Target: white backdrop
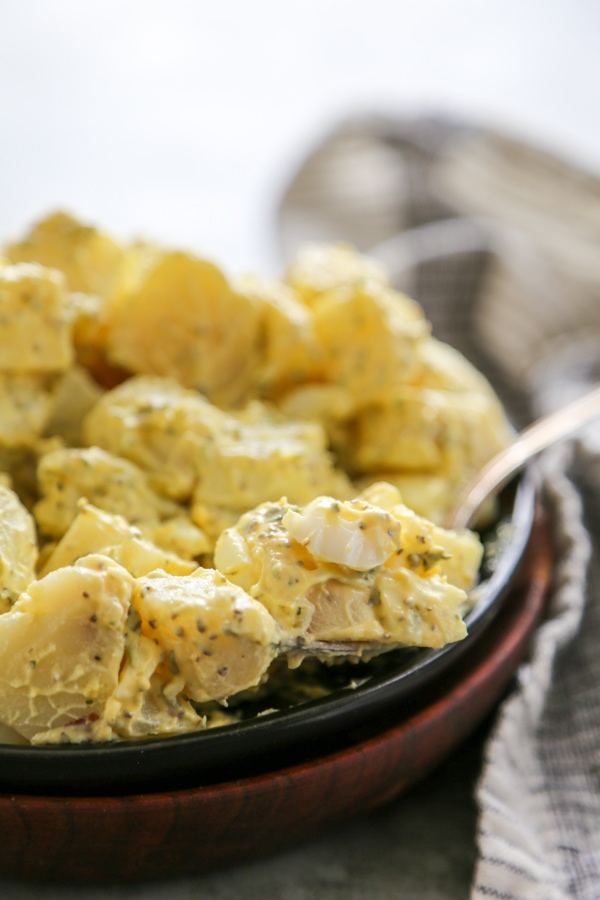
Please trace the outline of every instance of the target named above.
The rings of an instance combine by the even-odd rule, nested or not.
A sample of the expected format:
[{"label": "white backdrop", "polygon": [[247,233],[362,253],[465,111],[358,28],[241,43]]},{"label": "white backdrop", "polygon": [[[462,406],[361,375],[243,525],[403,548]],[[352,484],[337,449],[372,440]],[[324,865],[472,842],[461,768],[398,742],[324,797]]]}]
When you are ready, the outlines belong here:
[{"label": "white backdrop", "polygon": [[59,0],[3,0],[0,11],[0,240],[15,236],[43,213],[60,206],[123,237],[145,236],[206,254],[230,270],[277,268],[276,244],[273,239],[273,206],[293,167],[322,132],[348,114],[366,111],[456,113],[506,128],[595,169],[600,169],[600,3],[593,0],[304,0]]}]

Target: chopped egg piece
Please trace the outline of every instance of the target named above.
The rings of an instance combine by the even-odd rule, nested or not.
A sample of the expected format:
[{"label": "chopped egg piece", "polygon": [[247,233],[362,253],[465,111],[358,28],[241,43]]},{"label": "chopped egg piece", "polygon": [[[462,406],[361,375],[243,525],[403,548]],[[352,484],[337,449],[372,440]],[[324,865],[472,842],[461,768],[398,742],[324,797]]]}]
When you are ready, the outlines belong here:
[{"label": "chopped egg piece", "polygon": [[335,563],[361,571],[366,571],[382,564],[400,548],[401,526],[387,511],[372,506],[363,500],[354,500],[344,504],[327,497],[319,497],[301,511],[289,507],[282,520],[282,524],[293,538],[305,547],[315,560]]}]

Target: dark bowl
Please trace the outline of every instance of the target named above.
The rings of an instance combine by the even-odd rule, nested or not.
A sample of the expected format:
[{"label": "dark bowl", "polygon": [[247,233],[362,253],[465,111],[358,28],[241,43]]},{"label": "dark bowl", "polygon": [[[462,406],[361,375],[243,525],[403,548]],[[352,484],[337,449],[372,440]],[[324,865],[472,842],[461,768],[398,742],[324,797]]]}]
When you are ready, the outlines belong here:
[{"label": "dark bowl", "polygon": [[527,471],[501,494],[497,522],[482,537],[490,553],[482,571],[476,605],[466,617],[468,636],[462,641],[437,650],[405,649],[388,652],[368,663],[330,667],[333,691],[327,695],[266,714],[249,702],[248,717],[236,723],[186,735],[123,743],[46,746],[42,747],[0,745],[0,791],[39,795],[92,796],[150,793],[211,784],[273,772],[339,750],[349,740],[352,730],[377,721],[393,709],[407,713],[432,700],[463,655],[475,646],[503,605],[530,539],[535,509],[535,488],[533,472]]}]

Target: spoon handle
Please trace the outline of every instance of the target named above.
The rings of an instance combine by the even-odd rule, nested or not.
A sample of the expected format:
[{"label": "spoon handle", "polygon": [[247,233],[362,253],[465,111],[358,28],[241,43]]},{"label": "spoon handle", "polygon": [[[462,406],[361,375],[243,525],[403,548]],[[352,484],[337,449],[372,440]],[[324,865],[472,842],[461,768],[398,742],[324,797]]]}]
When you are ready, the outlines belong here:
[{"label": "spoon handle", "polygon": [[483,502],[502,488],[528,461],[553,444],[570,436],[580,428],[600,416],[600,385],[553,413],[536,421],[521,432],[513,443],[490,460],[467,487],[445,523],[448,528],[458,529],[470,526]]}]

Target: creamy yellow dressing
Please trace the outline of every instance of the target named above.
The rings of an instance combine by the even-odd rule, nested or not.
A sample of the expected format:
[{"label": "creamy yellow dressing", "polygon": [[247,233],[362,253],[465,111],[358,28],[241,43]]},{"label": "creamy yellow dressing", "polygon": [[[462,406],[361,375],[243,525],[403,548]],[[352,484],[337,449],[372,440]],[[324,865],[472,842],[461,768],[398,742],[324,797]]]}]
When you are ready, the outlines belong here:
[{"label": "creamy yellow dressing", "polygon": [[466,589],[473,583],[481,560],[482,546],[471,533],[445,533],[397,503],[388,511],[359,498],[350,502],[321,497],[301,509],[282,501],[261,506],[241,518],[237,526],[222,533],[215,550],[215,566],[267,607],[282,630],[284,642],[299,649],[313,641],[371,641],[392,645],[437,647],[462,638],[466,632],[461,613],[467,601]]}]

